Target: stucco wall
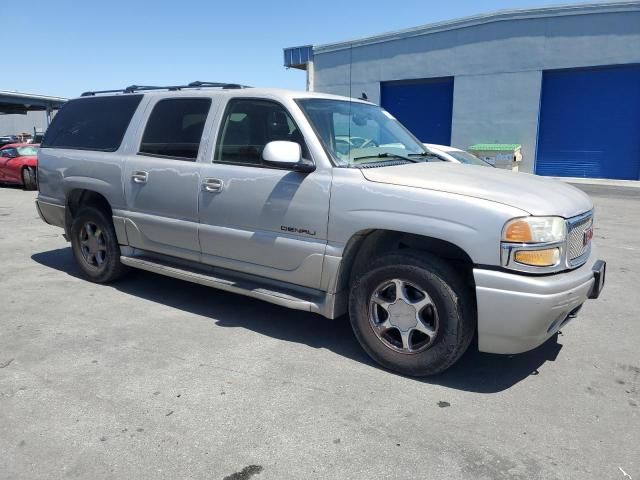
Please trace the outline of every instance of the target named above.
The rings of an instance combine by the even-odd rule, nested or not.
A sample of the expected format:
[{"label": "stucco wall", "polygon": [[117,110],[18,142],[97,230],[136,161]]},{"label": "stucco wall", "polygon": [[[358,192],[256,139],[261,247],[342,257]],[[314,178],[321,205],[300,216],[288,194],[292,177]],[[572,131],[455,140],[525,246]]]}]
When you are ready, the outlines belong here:
[{"label": "stucco wall", "polygon": [[452,145],[465,148],[479,142],[522,143],[525,171],[532,171],[536,149],[542,70],[636,63],[640,63],[640,2],[634,2],[630,11],[604,12],[564,15],[548,17],[508,19],[420,34],[413,33],[402,38],[362,45],[355,41],[353,47],[335,46],[322,46],[314,48],[314,90],[357,97],[364,91],[372,102],[380,102],[380,81],[454,76],[454,101],[452,123]]}]

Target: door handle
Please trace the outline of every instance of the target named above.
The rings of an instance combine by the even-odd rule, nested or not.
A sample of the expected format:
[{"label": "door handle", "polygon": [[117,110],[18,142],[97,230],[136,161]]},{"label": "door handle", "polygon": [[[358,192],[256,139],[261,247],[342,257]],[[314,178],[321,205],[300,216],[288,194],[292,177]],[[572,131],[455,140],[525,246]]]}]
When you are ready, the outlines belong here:
[{"label": "door handle", "polygon": [[142,184],[146,184],[148,179],[148,172],[144,171],[136,171],[132,173],[131,177],[134,183]]},{"label": "door handle", "polygon": [[221,192],[224,184],[222,180],[217,179],[213,178],[205,178],[202,185],[204,191],[211,192]]}]

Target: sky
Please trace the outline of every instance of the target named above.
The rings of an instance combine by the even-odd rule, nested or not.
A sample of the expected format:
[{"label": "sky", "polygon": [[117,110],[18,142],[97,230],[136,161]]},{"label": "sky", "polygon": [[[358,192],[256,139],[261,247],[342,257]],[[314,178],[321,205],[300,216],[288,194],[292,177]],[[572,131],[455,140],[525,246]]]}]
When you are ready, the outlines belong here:
[{"label": "sky", "polygon": [[[306,72],[283,67],[283,47],[341,41],[504,9],[538,7],[558,3],[541,0],[450,0],[446,2],[430,2],[423,0],[366,1],[324,0],[320,2],[263,0],[259,1],[153,0],[54,0],[2,0],[1,42],[4,55],[10,57],[3,63],[16,65],[0,75],[0,89],[67,97],[74,97],[87,90],[122,88],[131,84],[162,85],[188,83],[195,80],[231,82],[255,86],[305,89]],[[583,2],[563,0],[562,4]]]}]

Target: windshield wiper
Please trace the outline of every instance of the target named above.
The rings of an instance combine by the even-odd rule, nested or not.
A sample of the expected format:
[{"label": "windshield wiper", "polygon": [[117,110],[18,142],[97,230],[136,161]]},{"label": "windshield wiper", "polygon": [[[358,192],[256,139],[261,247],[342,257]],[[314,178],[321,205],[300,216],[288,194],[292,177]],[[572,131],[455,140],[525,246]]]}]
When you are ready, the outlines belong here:
[{"label": "windshield wiper", "polygon": [[436,160],[441,161],[440,157],[434,154],[429,152],[424,152],[426,153],[414,153],[408,154],[408,156],[413,157],[429,158],[431,160],[426,160],[429,161]]},{"label": "windshield wiper", "polygon": [[419,160],[417,160],[408,156],[396,154],[392,154],[387,152],[382,152],[384,153],[379,153],[375,155],[368,155],[356,157],[352,160],[357,161],[372,158],[397,158],[405,160],[414,163],[419,163]]}]

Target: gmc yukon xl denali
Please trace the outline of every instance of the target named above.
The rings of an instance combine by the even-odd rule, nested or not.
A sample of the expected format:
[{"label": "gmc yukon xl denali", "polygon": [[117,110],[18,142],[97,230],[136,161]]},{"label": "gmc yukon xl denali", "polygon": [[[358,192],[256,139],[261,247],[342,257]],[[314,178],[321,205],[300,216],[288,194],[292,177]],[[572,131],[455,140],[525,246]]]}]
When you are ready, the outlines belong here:
[{"label": "gmc yukon xl denali", "polygon": [[588,196],[566,184],[528,174],[439,161],[386,110],[364,101],[316,93],[250,88],[233,84],[197,83],[171,87],[130,87],[120,91],[88,92],[66,104],[54,119],[39,150],[37,211],[45,222],[64,228],[76,261],[88,281],[113,282],[133,267],[205,285],[332,318],[348,313],[355,335],[368,354],[383,366],[410,376],[442,373],[463,354],[476,334],[479,351],[507,354],[522,353],[543,343],[576,315],[587,299],[598,297],[605,281],[605,263],[596,257],[593,245],[593,206]]}]

